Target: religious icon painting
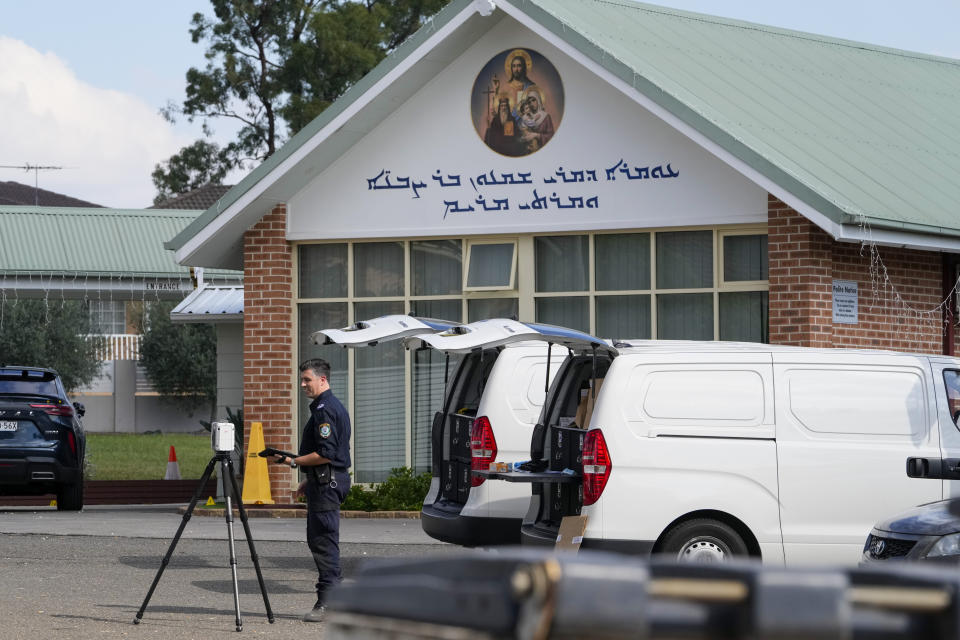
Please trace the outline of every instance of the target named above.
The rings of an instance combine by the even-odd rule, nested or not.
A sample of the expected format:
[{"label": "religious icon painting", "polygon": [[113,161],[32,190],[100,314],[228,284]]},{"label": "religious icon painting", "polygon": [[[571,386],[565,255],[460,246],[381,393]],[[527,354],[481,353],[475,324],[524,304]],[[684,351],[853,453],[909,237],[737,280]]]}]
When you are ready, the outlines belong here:
[{"label": "religious icon painting", "polygon": [[478,135],[490,149],[504,156],[517,157],[527,156],[541,149],[551,140],[563,117],[564,105],[564,92],[560,76],[553,64],[538,52],[527,48],[515,48],[500,52],[488,61],[477,76],[472,89],[471,102],[473,124]]}]

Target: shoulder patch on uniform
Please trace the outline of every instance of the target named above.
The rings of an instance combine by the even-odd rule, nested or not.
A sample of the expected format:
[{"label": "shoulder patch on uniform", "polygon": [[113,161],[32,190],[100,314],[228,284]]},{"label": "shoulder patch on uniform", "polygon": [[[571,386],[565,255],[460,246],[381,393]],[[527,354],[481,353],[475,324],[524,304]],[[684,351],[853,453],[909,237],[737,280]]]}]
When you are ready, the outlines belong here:
[{"label": "shoulder patch on uniform", "polygon": [[332,429],[330,423],[322,423],[319,427],[319,435],[323,438],[327,438],[332,434]]}]

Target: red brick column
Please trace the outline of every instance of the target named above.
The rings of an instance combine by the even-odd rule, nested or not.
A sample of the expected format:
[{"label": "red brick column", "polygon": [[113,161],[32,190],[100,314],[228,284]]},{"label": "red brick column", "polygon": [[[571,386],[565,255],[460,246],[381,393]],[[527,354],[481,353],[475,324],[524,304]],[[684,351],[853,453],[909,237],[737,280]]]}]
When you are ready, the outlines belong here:
[{"label": "red brick column", "polygon": [[819,347],[831,347],[832,319],[832,271],[831,238],[817,226],[773,196],[768,196],[769,332],[769,339],[772,344]]},{"label": "red brick column", "polygon": [[[253,422],[262,422],[265,444],[280,449],[293,450],[296,440],[292,401],[296,378],[293,368],[295,340],[292,318],[292,246],[285,240],[286,218],[286,205],[279,205],[246,232],[244,238],[244,416],[245,442],[249,443],[250,428]],[[276,503],[291,503],[295,477],[293,471],[277,465],[269,465],[271,493]]]}]

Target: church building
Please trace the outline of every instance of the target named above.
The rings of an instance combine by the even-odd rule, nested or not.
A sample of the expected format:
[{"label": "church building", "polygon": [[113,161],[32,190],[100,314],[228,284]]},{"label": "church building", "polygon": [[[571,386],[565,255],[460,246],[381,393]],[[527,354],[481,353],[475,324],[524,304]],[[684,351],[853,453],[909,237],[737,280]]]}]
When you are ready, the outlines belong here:
[{"label": "church building", "polygon": [[[246,424],[261,422],[268,446],[295,449],[307,406],[297,387],[297,364],[308,357],[323,356],[333,365],[333,388],[353,416],[353,478],[359,482],[381,482],[395,466],[429,471],[431,417],[442,394],[442,359],[389,344],[357,351],[312,344],[310,333],[386,314],[412,314],[466,322],[495,316],[567,326],[610,339],[738,340],[819,347],[856,347],[953,354],[960,236],[960,61],[621,0],[455,0],[170,242],[180,265],[244,270],[243,405]],[[270,472],[274,499],[285,503],[296,483],[295,472],[273,465]]]}]

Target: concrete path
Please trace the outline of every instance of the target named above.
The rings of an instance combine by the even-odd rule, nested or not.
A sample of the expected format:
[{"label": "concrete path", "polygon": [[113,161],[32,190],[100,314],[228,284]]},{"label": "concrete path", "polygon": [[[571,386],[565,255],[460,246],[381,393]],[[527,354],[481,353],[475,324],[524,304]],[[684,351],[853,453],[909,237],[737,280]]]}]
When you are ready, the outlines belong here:
[{"label": "concrete path", "polygon": [[[177,508],[186,505],[134,505],[128,506],[102,505],[85,507],[82,512],[59,512],[53,507],[0,507],[0,533],[127,537],[132,538],[173,538],[183,519]],[[342,518],[340,535],[341,543],[370,544],[445,545],[425,535],[418,519]],[[248,521],[254,541],[304,541],[306,522],[304,518],[251,518]],[[181,538],[192,539],[225,540],[229,537],[225,518],[191,516]],[[245,540],[244,529],[239,517],[235,517],[233,527],[236,540]]]}]

